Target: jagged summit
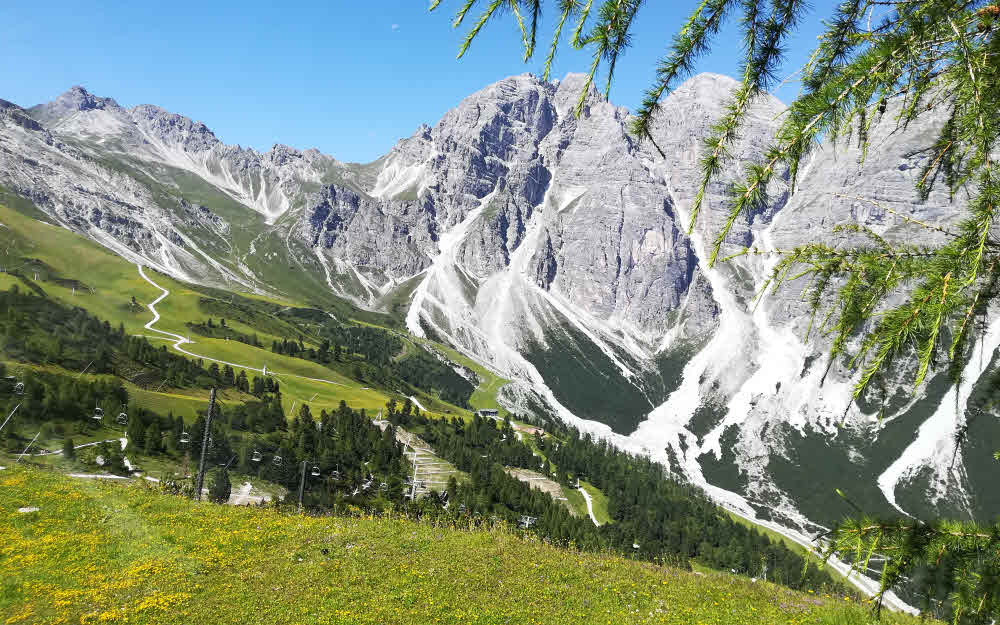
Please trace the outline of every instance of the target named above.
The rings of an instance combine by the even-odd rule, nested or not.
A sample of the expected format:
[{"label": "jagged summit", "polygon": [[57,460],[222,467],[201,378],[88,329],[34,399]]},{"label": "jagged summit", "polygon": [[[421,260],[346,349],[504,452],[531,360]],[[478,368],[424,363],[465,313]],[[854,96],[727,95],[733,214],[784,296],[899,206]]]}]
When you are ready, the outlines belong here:
[{"label": "jagged summit", "polygon": [[[672,101],[680,101],[685,106],[708,106],[714,109],[719,109],[730,101],[735,90],[740,87],[741,82],[731,77],[715,73],[705,72],[690,77],[674,89],[663,101],[665,107]],[[777,98],[769,94],[756,100],[755,107],[759,108],[774,109],[781,111],[787,107]]]},{"label": "jagged summit", "polygon": [[58,121],[65,117],[81,111],[96,110],[106,110],[121,111],[122,109],[113,98],[100,97],[94,95],[81,86],[73,86],[54,100],[50,102],[37,105],[29,109],[30,114],[43,124],[50,124]]}]

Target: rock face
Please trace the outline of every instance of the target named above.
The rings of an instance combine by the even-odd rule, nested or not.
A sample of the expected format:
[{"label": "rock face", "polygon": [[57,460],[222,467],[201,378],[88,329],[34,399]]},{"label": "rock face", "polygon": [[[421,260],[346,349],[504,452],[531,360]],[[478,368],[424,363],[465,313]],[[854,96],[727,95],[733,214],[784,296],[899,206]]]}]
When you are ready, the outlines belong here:
[{"label": "rock face", "polygon": [[[0,100],[0,185],[31,199],[54,220],[128,257],[188,280],[296,295],[322,289],[371,309],[405,301],[406,325],[412,334],[443,340],[511,380],[500,396],[513,409],[551,413],[632,451],[654,455],[735,508],[807,529],[841,516],[830,494],[835,487],[852,486],[852,497],[874,512],[902,510],[986,517],[1000,512],[981,475],[982,459],[954,451],[951,435],[962,425],[973,386],[955,389],[942,382],[913,400],[894,399],[881,423],[872,419],[881,406],[851,400],[851,374],[842,362],[827,363],[822,342],[804,342],[808,313],[794,284],[753,304],[775,260],[771,255],[750,256],[707,268],[707,250],[727,212],[726,189],[747,161],[764,152],[784,107],[770,97],[755,104],[726,172],[711,186],[692,235],[688,233],[703,138],[737,83],[723,76],[704,74],[691,79],[666,99],[653,129],[660,151],[626,133],[628,113],[592,92],[579,119],[572,112],[584,80],[578,74],[548,83],[526,74],[505,79],[466,98],[432,127],[422,126],[374,163],[360,165],[278,145],[264,153],[222,143],[205,125],[148,104],[127,109],[76,86],[55,101],[26,110]],[[945,194],[916,198],[913,179],[933,155],[926,150],[941,120],[930,118],[896,130],[891,104],[865,158],[851,145],[822,148],[801,175],[794,195],[783,178],[770,185],[768,205],[732,229],[725,248],[783,249],[811,241],[848,242],[831,231],[836,223],[863,223],[887,237],[931,239],[899,215],[946,225],[960,212]],[[992,374],[1000,330],[989,331],[977,373]]]}]

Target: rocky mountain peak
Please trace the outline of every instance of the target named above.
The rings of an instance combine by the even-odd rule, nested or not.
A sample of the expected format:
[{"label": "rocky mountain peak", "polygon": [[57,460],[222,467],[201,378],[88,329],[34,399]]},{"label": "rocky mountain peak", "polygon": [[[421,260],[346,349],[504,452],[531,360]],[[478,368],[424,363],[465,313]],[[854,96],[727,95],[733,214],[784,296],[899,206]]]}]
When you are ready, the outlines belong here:
[{"label": "rocky mountain peak", "polygon": [[56,121],[80,111],[97,110],[107,110],[118,111],[122,109],[114,99],[96,96],[80,85],[72,87],[54,100],[50,102],[38,105],[29,109],[31,115],[43,123]]},{"label": "rocky mountain peak", "polygon": [[[703,106],[712,110],[719,110],[728,103],[736,89],[740,86],[741,82],[728,76],[706,72],[695,75],[689,78],[671,92],[664,102],[682,103],[689,105]],[[780,100],[773,96],[767,95],[757,100],[755,108],[781,111],[786,107]]]},{"label": "rocky mountain peak", "polygon": [[170,112],[158,106],[145,104],[132,108],[129,112],[133,121],[146,133],[161,137],[166,142],[182,145],[186,151],[197,151],[210,149],[221,142],[204,123]]},{"label": "rocky mountain peak", "polygon": [[40,124],[30,116],[22,108],[11,102],[0,99],[0,120],[9,120],[18,125],[28,130],[41,130],[42,128]]}]

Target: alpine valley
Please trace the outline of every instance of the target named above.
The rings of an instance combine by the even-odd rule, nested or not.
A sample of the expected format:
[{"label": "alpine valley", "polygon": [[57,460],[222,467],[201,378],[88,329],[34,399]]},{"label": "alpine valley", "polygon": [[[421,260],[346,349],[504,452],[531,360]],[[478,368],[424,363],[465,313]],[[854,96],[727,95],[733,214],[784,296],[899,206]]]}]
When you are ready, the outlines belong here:
[{"label": "alpine valley", "polygon": [[883,391],[855,402],[848,361],[827,358],[828,345],[795,280],[776,291],[763,288],[778,257],[775,252],[816,240],[841,246],[857,235],[834,227],[860,223],[886,239],[931,242],[912,220],[945,226],[960,217],[963,198],[940,190],[921,201],[914,186],[930,159],[939,117],[897,128],[892,102],[872,131],[872,147],[864,155],[849,138],[816,150],[792,191],[788,177],[770,189],[768,208],[740,220],[725,242],[723,255],[751,251],[708,268],[707,254],[725,216],[727,187],[743,171],[739,163],[762,153],[785,108],[776,98],[757,102],[725,174],[714,184],[690,234],[689,213],[698,182],[702,140],[737,82],[708,73],[691,78],[665,101],[654,128],[658,149],[627,134],[628,111],[591,92],[579,118],[572,113],[584,79],[573,74],[549,83],[527,74],[499,81],[464,99],[433,126],[422,126],[377,161],[361,165],[279,145],[264,153],[223,143],[203,124],[148,104],[128,109],[76,86],[51,102],[25,109],[0,99],[0,186],[22,211],[90,238],[128,260],[188,283],[270,297],[292,297],[330,311],[340,302],[387,315],[411,335],[448,345],[505,381],[496,398],[506,409],[543,418],[559,418],[629,451],[651,455],[740,514],[810,535],[851,511],[836,488],[867,512],[987,519],[1000,514],[1000,492],[988,480],[998,420],[976,409],[1000,369],[1000,320],[985,321],[966,380],[953,386],[942,367],[914,394],[906,370],[881,384]]}]

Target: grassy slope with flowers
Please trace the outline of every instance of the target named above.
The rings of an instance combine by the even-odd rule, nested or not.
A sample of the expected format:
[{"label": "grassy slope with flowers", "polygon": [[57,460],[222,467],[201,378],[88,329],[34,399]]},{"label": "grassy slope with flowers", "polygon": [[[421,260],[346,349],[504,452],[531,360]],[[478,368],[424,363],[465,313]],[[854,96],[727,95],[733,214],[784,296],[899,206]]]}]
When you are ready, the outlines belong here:
[{"label": "grassy slope with flowers", "polygon": [[[154,490],[144,483],[74,480],[49,471],[10,467],[0,471],[0,623],[331,623],[573,623],[632,623],[749,624],[810,623],[848,625],[870,622],[867,607],[842,598],[801,594],[773,585],[721,574],[701,575],[633,562],[616,556],[578,553],[521,538],[509,529],[462,531],[397,519],[303,517],[274,511],[192,503]],[[887,625],[917,623],[916,619],[893,615],[881,622]],[[18,507],[35,506],[41,510],[20,514]]]}]

